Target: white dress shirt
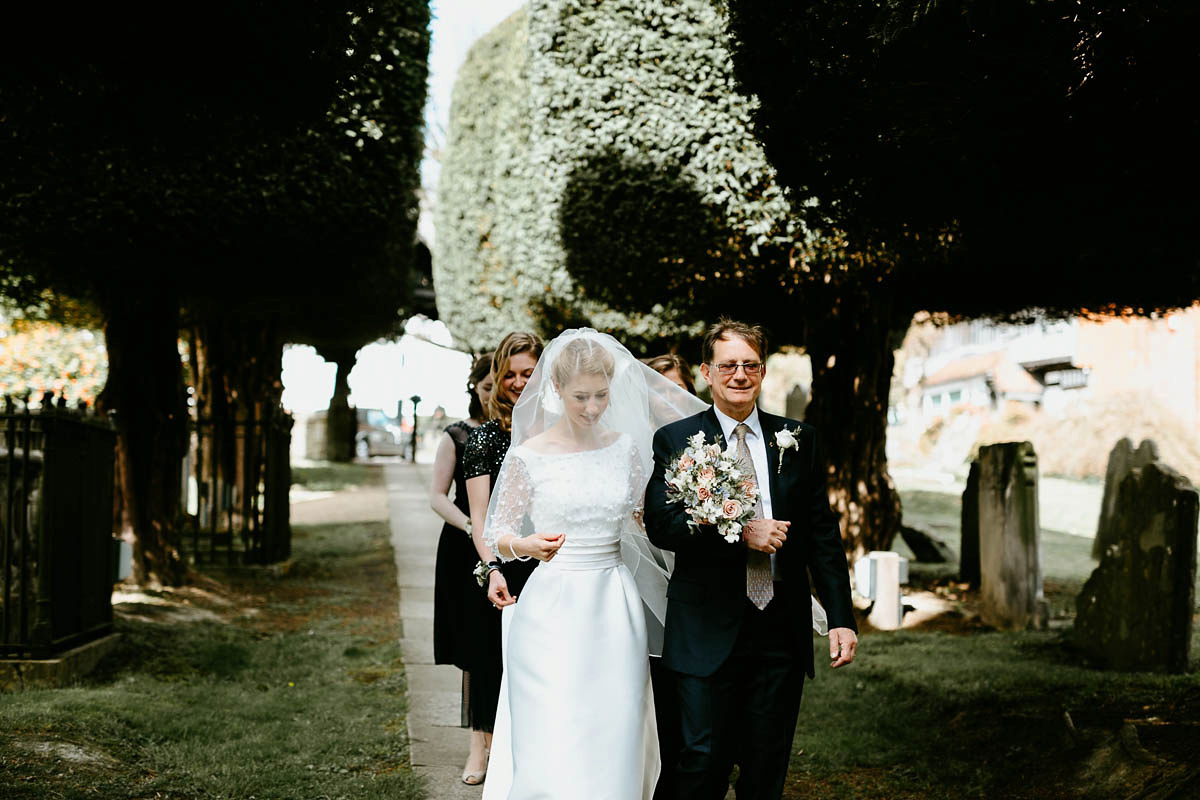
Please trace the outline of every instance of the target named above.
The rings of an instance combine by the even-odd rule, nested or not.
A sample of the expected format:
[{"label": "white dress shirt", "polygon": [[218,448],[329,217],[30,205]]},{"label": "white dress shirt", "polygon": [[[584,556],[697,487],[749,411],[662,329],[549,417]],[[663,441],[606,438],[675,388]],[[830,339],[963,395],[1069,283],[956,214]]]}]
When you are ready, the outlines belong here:
[{"label": "white dress shirt", "polygon": [[[756,406],[744,421],[749,430],[746,436],[746,441],[755,469],[765,519],[774,519],[770,492],[769,469],[766,450],[766,443]],[[714,405],[713,410],[719,422],[727,444],[736,448],[735,428],[740,422],[725,414]],[[775,563],[775,555],[771,554],[772,575],[774,580],[779,580],[781,576]]]}]

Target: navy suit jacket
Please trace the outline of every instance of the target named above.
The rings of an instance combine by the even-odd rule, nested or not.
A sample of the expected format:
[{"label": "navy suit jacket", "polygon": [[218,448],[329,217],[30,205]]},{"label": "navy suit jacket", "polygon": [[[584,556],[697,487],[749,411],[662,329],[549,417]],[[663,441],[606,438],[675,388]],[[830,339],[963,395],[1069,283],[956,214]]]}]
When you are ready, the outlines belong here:
[{"label": "navy suit jacket", "polygon": [[[675,565],[669,585],[663,663],[670,670],[701,677],[709,676],[730,656],[742,622],[746,601],[746,547],[742,542],[726,543],[711,525],[697,530],[689,529],[683,504],[667,502],[665,475],[666,466],[686,448],[688,437],[702,430],[708,440],[727,445],[714,411],[710,409],[657,430],[653,442],[654,468],[647,488],[644,517],[650,540],[659,547],[675,552]],[[837,519],[829,505],[826,487],[826,471],[813,426],[759,411],[767,452],[769,476],[758,476],[769,481],[773,518],[792,522],[785,542],[776,554],[776,566],[787,587],[786,629],[780,635],[794,637],[809,676],[814,676],[810,582],[827,613],[830,628],[843,627],[857,631],[850,595],[848,568]],[[794,431],[800,447],[781,452],[775,441],[775,433],[786,427]]]}]

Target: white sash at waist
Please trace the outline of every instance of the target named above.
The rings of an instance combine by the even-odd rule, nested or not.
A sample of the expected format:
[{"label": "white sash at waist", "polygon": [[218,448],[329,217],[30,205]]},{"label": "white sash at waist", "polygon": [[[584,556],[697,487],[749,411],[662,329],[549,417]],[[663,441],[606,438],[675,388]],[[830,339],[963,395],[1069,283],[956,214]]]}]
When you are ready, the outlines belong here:
[{"label": "white sash at waist", "polygon": [[539,568],[555,568],[565,570],[597,570],[615,567],[623,563],[621,556],[619,541],[598,544],[578,543],[566,543],[551,560],[542,564]]}]

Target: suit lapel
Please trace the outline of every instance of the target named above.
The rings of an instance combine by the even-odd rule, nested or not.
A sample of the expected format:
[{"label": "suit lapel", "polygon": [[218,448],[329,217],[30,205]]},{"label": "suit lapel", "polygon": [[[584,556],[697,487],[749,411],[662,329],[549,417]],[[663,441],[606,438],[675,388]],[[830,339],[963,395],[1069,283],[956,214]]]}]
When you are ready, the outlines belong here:
[{"label": "suit lapel", "polygon": [[705,411],[701,413],[701,431],[705,433],[706,440],[712,439],[720,443],[722,451],[728,446],[720,424],[712,407],[711,406]]},{"label": "suit lapel", "polygon": [[760,408],[759,419],[763,434],[769,475],[768,483],[772,505],[772,512],[776,519],[779,519],[783,500],[778,487],[780,451],[775,442],[775,433],[779,429],[778,418],[772,415],[764,413]]}]

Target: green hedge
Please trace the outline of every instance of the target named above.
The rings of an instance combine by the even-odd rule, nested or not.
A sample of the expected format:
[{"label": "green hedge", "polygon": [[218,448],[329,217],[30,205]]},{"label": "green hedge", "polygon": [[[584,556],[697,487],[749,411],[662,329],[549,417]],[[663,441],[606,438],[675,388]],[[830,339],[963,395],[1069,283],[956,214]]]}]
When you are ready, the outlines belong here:
[{"label": "green hedge", "polygon": [[663,350],[661,339],[692,338],[715,309],[763,308],[762,286],[771,285],[777,300],[793,243],[805,237],[750,128],[754,101],[735,91],[722,14],[709,0],[674,2],[610,2],[586,6],[564,0],[538,0],[482,38],[469,54],[455,86],[448,146],[439,192],[434,270],[439,312],[459,340],[476,348],[488,347],[513,328],[532,328],[551,335],[565,325],[588,324],[613,332],[636,349]]}]

